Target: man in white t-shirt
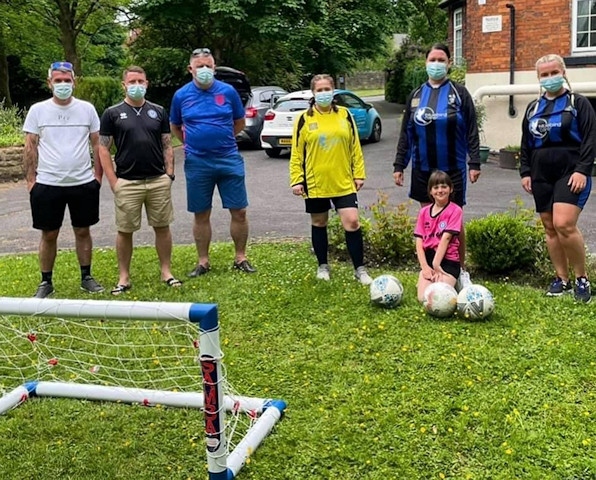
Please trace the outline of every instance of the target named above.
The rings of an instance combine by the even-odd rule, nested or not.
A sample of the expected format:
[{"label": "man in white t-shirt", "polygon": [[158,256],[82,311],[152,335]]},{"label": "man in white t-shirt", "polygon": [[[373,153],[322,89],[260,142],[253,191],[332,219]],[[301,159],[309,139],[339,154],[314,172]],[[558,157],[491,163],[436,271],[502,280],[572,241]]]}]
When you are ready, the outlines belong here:
[{"label": "man in white t-shirt", "polygon": [[[29,110],[23,128],[25,134],[24,167],[32,212],[33,228],[41,230],[41,239],[39,249],[39,260],[42,280],[34,296],[38,298],[46,298],[54,293],[52,274],[57,252],[57,241],[67,205],[68,206],[75,238],[76,251],[81,271],[81,289],[90,293],[99,293],[105,289],[91,276],[92,240],[89,227],[99,222],[99,194],[103,172],[99,158],[99,118],[92,104],[72,97],[75,80],[72,64],[68,62],[54,62],[48,71],[48,85],[52,91],[52,98],[35,104]],[[89,143],[93,150],[94,163],[90,157]]]}]

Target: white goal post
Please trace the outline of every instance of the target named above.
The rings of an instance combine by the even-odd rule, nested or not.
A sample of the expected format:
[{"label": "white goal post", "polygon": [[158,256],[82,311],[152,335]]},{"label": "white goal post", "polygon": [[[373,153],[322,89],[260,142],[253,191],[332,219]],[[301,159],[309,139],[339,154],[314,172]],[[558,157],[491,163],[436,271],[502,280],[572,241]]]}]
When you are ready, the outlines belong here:
[{"label": "white goal post", "polygon": [[[201,409],[204,413],[207,465],[210,480],[232,480],[280,419],[286,407],[285,401],[235,395],[228,383],[221,350],[217,306],[212,304],[126,301],[71,300],[0,297],[0,416],[32,397],[54,397]],[[231,450],[227,417],[234,417],[243,414],[248,415],[252,421],[239,442]],[[168,376],[172,384],[157,381],[155,388],[147,372],[152,370],[152,376]],[[202,391],[198,384],[199,366],[202,378]],[[35,362],[34,371],[26,367]],[[133,351],[130,359],[122,357]],[[130,346],[136,337],[138,345]]]}]

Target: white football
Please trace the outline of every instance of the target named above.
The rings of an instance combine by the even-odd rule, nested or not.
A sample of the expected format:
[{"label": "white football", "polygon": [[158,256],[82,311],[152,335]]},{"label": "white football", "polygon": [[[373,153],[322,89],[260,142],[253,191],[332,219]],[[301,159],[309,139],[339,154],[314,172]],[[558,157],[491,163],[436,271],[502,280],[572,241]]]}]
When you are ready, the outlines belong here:
[{"label": "white football", "polygon": [[373,304],[386,308],[393,308],[400,304],[403,297],[403,287],[399,279],[391,275],[384,274],[375,278],[370,285],[370,299]]},{"label": "white football", "polygon": [[495,308],[495,303],[492,293],[485,287],[481,285],[473,284],[462,289],[459,293],[457,299],[457,309],[460,316],[466,319],[475,320],[484,319],[491,315]]},{"label": "white football", "polygon": [[457,292],[455,288],[444,282],[436,282],[429,285],[425,290],[423,296],[423,305],[426,312],[431,315],[437,317],[449,317],[453,315],[457,308]]}]

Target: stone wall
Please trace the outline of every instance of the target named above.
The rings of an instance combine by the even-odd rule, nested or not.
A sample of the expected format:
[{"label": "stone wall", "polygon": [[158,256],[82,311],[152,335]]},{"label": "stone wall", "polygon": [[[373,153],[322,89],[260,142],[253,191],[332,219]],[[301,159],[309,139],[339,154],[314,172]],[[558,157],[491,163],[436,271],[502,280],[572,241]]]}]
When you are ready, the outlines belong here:
[{"label": "stone wall", "polygon": [[[342,76],[338,76],[338,88],[345,88],[351,90],[383,89],[385,84],[385,72],[381,71],[373,71],[369,72],[360,72],[350,75]],[[341,83],[342,77],[344,80],[344,84],[342,87]]]},{"label": "stone wall", "polygon": [[23,153],[24,147],[20,146],[18,147],[10,147],[0,148],[0,182],[13,181],[17,181],[24,178],[22,166],[23,164]]}]

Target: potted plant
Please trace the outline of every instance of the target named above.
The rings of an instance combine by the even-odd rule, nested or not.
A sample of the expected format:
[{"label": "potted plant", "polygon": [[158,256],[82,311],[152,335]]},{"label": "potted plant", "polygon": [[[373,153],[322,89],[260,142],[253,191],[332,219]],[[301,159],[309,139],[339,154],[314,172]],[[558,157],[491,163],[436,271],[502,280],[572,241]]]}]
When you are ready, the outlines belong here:
[{"label": "potted plant", "polygon": [[476,119],[480,140],[480,159],[481,163],[485,163],[488,159],[490,148],[483,143],[485,143],[484,126],[486,119],[486,106],[479,101],[475,101],[475,107]]},{"label": "potted plant", "polygon": [[499,150],[499,167],[507,169],[519,169],[520,151],[520,145],[507,145],[507,146]]}]

